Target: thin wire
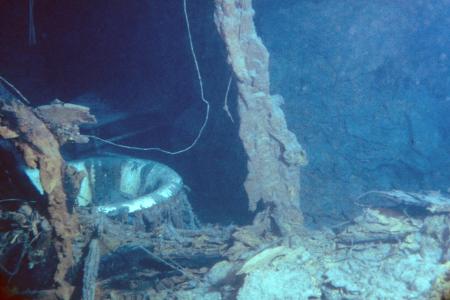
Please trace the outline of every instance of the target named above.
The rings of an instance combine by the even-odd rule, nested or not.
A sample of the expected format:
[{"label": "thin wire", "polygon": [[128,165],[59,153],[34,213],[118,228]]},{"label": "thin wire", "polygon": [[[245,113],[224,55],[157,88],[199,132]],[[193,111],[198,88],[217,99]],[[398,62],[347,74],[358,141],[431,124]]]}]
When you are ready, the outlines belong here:
[{"label": "thin wire", "polygon": [[130,150],[147,151],[156,151],[164,153],[170,155],[175,155],[183,153],[188,151],[195,146],[202,135],[205,128],[207,124],[209,118],[210,106],[209,102],[205,99],[204,91],[203,82],[197,58],[195,50],[191,33],[189,18],[187,11],[187,7],[186,0],[183,0],[183,9],[188,36],[190,48],[193,59],[195,66],[196,71],[200,89],[200,94],[202,102],[206,105],[206,111],[204,120],[200,129],[196,137],[192,143],[188,146],[180,150],[174,151],[170,151],[157,147],[149,147],[147,148],[143,147],[131,146],[117,143],[92,135],[85,135],[88,137],[116,147]]},{"label": "thin wire", "polygon": [[0,76],[0,81],[1,81],[16,92],[16,94],[20,96],[21,100],[23,100],[25,103],[30,104],[29,100],[12,84],[7,80],[4,77]]},{"label": "thin wire", "polygon": [[18,198],[9,198],[7,199],[0,199],[0,203],[10,202],[14,202],[18,201],[23,202],[34,202],[36,201],[32,201]]},{"label": "thin wire", "polygon": [[230,77],[227,86],[227,87],[224,99],[224,104],[223,108],[225,112],[226,112],[232,123],[234,123],[234,120],[230,112],[228,105],[228,98],[231,85],[233,77],[231,75]]},{"label": "thin wire", "polygon": [[189,273],[181,266],[175,262],[173,260],[169,261],[163,258],[158,256],[142,246],[137,246],[137,248],[139,248],[155,259],[162,263],[163,263],[168,266],[181,273],[189,279],[199,281],[199,279],[195,276],[194,275]]}]

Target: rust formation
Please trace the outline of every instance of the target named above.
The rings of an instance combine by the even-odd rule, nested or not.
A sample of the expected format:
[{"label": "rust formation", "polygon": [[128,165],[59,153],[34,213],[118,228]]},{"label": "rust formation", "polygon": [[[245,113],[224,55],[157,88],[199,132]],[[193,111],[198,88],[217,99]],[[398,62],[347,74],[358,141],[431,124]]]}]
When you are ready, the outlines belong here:
[{"label": "rust formation", "polygon": [[248,157],[248,174],[244,184],[249,200],[249,210],[255,211],[259,202],[263,203],[265,210],[256,217],[255,222],[275,223],[282,235],[290,235],[300,228],[303,222],[303,218],[300,208],[300,166],[305,165],[307,161],[306,153],[298,142],[296,136],[288,129],[283,111],[280,107],[283,103],[282,95],[270,95],[269,54],[261,39],[257,34],[253,20],[254,13],[251,0],[215,0],[215,23],[227,49],[228,62],[237,81],[238,95],[238,106],[240,121],[239,134]]},{"label": "rust formation", "polygon": [[77,235],[78,225],[77,218],[68,212],[66,188],[65,184],[72,182],[72,178],[76,178],[78,174],[67,169],[63,158],[60,152],[61,145],[68,141],[87,141],[78,131],[78,124],[95,122],[95,118],[91,115],[86,107],[69,105],[59,102],[53,104],[35,108],[26,105],[13,96],[3,95],[0,99],[0,137],[11,141],[20,151],[27,166],[39,169],[40,181],[48,202],[46,207],[48,218],[53,230],[53,238],[57,259],[57,264],[54,276],[55,288],[55,293],[58,298],[69,299],[73,288],[65,279],[66,274],[73,264],[72,247],[72,239]]}]

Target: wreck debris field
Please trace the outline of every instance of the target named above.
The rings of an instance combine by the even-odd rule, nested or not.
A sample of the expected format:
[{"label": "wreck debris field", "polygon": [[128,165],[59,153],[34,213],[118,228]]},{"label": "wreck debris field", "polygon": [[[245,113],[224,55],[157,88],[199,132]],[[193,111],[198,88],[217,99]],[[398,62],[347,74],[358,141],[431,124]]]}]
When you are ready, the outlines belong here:
[{"label": "wreck debris field", "polygon": [[373,300],[450,300],[450,74],[450,2],[446,0],[377,1],[363,0],[322,1],[304,0],[223,0],[83,1],[27,0],[0,2],[0,299],[75,300]]}]

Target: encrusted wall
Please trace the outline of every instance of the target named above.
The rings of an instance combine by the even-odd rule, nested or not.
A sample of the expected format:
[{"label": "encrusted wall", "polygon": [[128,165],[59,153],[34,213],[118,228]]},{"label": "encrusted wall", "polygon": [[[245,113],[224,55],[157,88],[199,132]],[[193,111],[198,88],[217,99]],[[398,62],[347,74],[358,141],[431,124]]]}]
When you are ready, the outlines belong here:
[{"label": "encrusted wall", "polygon": [[447,118],[450,111],[448,76],[450,67],[448,34],[449,22],[448,16],[449,4],[445,1],[384,2],[376,1],[274,1],[263,0],[254,2],[257,13],[255,22],[271,54],[271,75],[273,91],[285,94],[286,119],[308,153],[309,165],[302,170],[301,177],[302,187],[301,194],[303,210],[309,222],[342,222],[357,209],[353,204],[359,195],[371,189],[402,189],[410,191],[429,190],[447,191],[450,161],[447,151],[449,144],[448,133],[450,126]]},{"label": "encrusted wall", "polygon": [[281,109],[284,99],[279,95],[270,95],[269,54],[262,41],[257,35],[253,20],[254,11],[251,0],[216,0],[215,21],[220,34],[225,42],[228,55],[228,62],[231,66],[238,89],[238,108],[240,120],[239,134],[248,157],[248,175],[245,181],[245,188],[249,198],[249,206],[251,211],[255,211],[261,200],[268,216],[274,220],[282,234],[287,234],[303,222],[302,215],[299,208],[300,174],[300,166],[306,164],[307,160],[306,155],[293,133],[288,130],[283,111]]}]

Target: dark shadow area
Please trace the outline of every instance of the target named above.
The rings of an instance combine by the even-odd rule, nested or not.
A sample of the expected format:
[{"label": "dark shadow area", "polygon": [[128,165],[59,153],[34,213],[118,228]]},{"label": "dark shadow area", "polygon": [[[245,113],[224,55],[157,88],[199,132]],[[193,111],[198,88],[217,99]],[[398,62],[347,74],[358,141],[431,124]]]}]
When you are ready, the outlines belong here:
[{"label": "dark shadow area", "polygon": [[[45,104],[54,99],[82,104],[90,107],[99,120],[99,125],[88,130],[92,134],[124,144],[145,147],[160,147],[174,151],[190,145],[196,136],[205,116],[205,108],[200,98],[199,84],[189,44],[181,1],[142,1],[126,2],[96,1],[55,1],[35,1],[34,16],[37,40],[35,45],[28,45],[28,1],[1,1],[0,6],[0,74],[13,83],[35,105]],[[193,40],[204,84],[206,98],[212,103],[209,123],[197,145],[189,152],[176,156],[169,156],[154,152],[140,152],[123,150],[93,142],[86,146],[67,146],[64,150],[66,157],[70,159],[111,152],[160,161],[169,165],[180,174],[191,191],[189,198],[201,220],[212,222],[247,222],[249,218],[246,195],[242,185],[246,174],[246,158],[237,133],[237,124],[233,124],[222,109],[229,74],[222,42],[217,34],[213,20],[213,4],[200,1],[189,1],[188,5]],[[230,92],[230,106],[234,108],[235,91]]]}]

